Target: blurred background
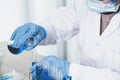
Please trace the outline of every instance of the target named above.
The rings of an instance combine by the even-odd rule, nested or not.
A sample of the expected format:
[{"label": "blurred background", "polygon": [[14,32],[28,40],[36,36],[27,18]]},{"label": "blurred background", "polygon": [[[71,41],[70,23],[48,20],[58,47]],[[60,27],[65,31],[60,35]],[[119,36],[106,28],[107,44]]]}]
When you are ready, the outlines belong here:
[{"label": "blurred background", "polygon": [[71,39],[70,40],[66,42],[62,42],[58,44],[54,45],[44,46],[39,46],[32,50],[19,55],[18,56],[10,54],[8,50],[7,49],[7,45],[9,41],[10,37],[12,33],[18,26],[22,25],[27,22],[29,22],[38,23],[51,14],[57,9],[62,6],[68,5],[66,4],[71,0],[0,0],[0,65],[1,69],[0,73],[6,73],[14,69],[19,72],[28,72],[30,66],[32,61],[33,61],[41,57],[48,55],[54,55],[64,59],[66,59],[71,62],[79,63],[79,58],[78,54],[79,54],[78,44],[78,40],[76,36]]}]

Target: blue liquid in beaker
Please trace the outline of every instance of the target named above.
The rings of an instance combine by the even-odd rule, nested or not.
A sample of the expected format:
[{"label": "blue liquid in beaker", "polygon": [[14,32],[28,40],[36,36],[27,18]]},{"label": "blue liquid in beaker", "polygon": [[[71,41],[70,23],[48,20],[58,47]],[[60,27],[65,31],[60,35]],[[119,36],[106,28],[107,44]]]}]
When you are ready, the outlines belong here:
[{"label": "blue liquid in beaker", "polygon": [[32,37],[26,40],[24,45],[18,46],[20,47],[13,45],[15,44],[8,45],[8,50],[13,54],[17,55],[21,53],[29,47],[35,45],[36,43],[36,41],[34,37]]}]

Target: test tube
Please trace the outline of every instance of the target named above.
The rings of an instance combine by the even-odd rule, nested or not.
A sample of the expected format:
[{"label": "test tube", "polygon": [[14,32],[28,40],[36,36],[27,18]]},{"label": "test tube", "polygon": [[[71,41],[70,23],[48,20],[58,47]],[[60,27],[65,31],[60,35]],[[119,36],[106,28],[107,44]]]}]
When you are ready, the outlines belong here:
[{"label": "test tube", "polygon": [[[36,64],[36,62],[32,62],[32,66]],[[34,80],[33,76],[32,79],[33,80]],[[29,78],[30,78],[30,77],[29,76]]]},{"label": "test tube", "polygon": [[59,80],[58,77],[58,72],[56,67],[54,67],[53,70],[54,78],[55,80]]},{"label": "test tube", "polygon": [[62,74],[60,70],[58,71],[59,79],[60,80],[62,80]]},{"label": "test tube", "polygon": [[[50,76],[51,78],[49,79],[54,80],[72,80],[72,77],[71,76],[67,76],[63,77],[63,75],[61,71],[62,70],[60,70],[56,67],[54,65],[50,65],[47,61],[42,61],[42,60],[38,63],[38,67],[37,65],[36,70],[37,80],[42,80],[40,78],[42,77],[38,74],[40,74],[40,70],[43,70],[47,72],[49,78]],[[32,64],[36,64],[34,63],[36,62],[32,63]],[[33,80],[34,80],[34,79],[33,78]]]}]

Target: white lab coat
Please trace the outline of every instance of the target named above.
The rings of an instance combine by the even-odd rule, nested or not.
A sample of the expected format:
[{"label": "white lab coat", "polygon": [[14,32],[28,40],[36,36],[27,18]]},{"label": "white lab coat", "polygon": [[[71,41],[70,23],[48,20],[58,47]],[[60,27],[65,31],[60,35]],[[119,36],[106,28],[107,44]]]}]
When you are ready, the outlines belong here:
[{"label": "white lab coat", "polygon": [[63,7],[59,9],[51,16],[47,19],[45,21],[41,22],[41,25],[44,26],[47,32],[47,38],[40,43],[41,44],[54,44],[61,41],[67,40],[77,34],[79,35],[79,39],[80,51],[81,51],[80,55],[80,59],[81,63],[79,64],[77,64],[71,63],[69,71],[69,75],[71,75],[73,80],[120,80],[120,12],[115,15],[111,20],[108,26],[102,34],[101,36],[100,33],[100,18],[101,18],[100,14],[93,12],[88,9],[86,5],[85,0],[71,0],[71,4],[65,7]]}]

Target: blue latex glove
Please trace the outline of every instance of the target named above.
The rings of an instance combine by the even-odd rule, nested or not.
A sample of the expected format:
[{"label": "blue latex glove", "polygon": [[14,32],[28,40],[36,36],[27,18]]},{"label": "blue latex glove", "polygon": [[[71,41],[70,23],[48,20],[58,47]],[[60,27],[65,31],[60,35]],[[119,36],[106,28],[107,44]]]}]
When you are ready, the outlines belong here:
[{"label": "blue latex glove", "polygon": [[55,80],[51,77],[50,77],[47,71],[48,70],[44,70],[41,68],[42,69],[35,70],[32,74],[32,80]]},{"label": "blue latex glove", "polygon": [[[56,67],[62,72],[63,77],[64,77],[68,76],[69,68],[70,63],[68,61],[58,58],[54,56],[47,56],[43,58],[42,61],[45,62],[43,61],[48,62],[52,67],[54,65]],[[37,62],[37,63],[33,65],[30,69],[30,70],[32,73],[32,75],[34,78],[37,77],[36,72],[36,66],[39,66],[39,62]],[[41,70],[40,74],[39,75],[43,77],[43,78],[47,76],[48,76],[48,78],[50,77],[48,75],[49,71],[47,74],[45,70]],[[50,78],[50,79],[42,79],[45,80],[54,80]],[[41,67],[41,69],[42,69],[42,68]],[[50,74],[51,74],[51,73],[50,72]]]},{"label": "blue latex glove", "polygon": [[13,76],[3,75],[5,76],[0,76],[0,80],[9,80],[9,79],[13,78]]},{"label": "blue latex glove", "polygon": [[28,23],[26,24],[25,24],[17,28],[13,33],[10,39],[11,40],[13,40],[14,41],[13,46],[18,46],[18,47],[22,46],[26,44],[26,40],[32,37],[34,37],[36,41],[34,45],[27,47],[26,51],[27,50],[30,50],[37,46],[40,42],[41,40],[45,39],[46,35],[47,35],[45,29],[42,27],[32,23]]}]

